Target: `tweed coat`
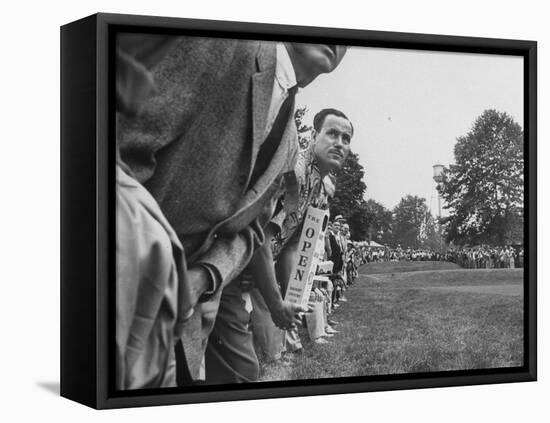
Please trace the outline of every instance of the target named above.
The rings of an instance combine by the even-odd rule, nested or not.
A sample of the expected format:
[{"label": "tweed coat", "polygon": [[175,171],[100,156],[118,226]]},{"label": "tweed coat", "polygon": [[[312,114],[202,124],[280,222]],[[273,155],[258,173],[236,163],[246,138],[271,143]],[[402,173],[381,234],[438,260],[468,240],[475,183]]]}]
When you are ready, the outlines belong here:
[{"label": "tweed coat", "polygon": [[207,339],[213,325],[222,288],[239,274],[251,259],[254,252],[264,241],[263,227],[271,217],[273,196],[280,188],[283,177],[291,181],[298,149],[295,123],[291,114],[279,146],[265,172],[249,187],[250,180],[263,138],[272,94],[276,61],[276,43],[254,41],[184,37],[155,68],[154,73],[158,94],[149,101],[137,120],[120,119],[117,128],[121,156],[157,201],[182,243],[188,266],[204,265],[216,276],[217,284],[214,295],[196,311],[186,326],[183,339],[186,357],[191,375],[196,377]]}]

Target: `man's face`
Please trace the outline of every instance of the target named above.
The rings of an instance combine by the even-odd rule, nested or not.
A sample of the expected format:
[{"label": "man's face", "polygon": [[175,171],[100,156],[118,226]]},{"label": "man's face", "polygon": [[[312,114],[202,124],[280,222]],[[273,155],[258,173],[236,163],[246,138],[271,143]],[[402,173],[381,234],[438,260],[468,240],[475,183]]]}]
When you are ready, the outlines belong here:
[{"label": "man's face", "polygon": [[292,43],[287,43],[287,48],[293,60],[297,61],[296,65],[306,73],[307,71],[309,83],[322,73],[330,73],[336,68],[343,58],[346,52],[348,47],[344,46],[328,44],[314,44]]},{"label": "man's face", "polygon": [[327,115],[319,132],[312,130],[312,136],[314,143],[314,153],[321,172],[325,174],[339,170],[349,154],[352,135],[352,127],[350,122],[345,118],[333,115]]}]

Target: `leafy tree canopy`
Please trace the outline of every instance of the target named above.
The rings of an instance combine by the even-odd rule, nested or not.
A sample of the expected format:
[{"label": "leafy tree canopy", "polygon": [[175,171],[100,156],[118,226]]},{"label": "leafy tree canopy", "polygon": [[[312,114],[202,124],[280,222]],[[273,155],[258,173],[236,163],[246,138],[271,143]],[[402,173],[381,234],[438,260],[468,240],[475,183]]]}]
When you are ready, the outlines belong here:
[{"label": "leafy tree canopy", "polygon": [[335,195],[330,205],[330,212],[332,217],[340,214],[348,220],[356,213],[361,213],[363,209],[362,203],[364,202],[363,198],[366,190],[366,185],[363,180],[365,172],[363,166],[359,163],[358,154],[350,153],[347,158],[342,168],[338,173],[334,175],[336,190]]},{"label": "leafy tree canopy", "polygon": [[417,196],[407,195],[401,199],[399,203],[393,210],[393,241],[395,245],[399,244],[404,248],[421,248],[426,237],[426,223],[430,215],[429,210],[426,204],[426,200]]},{"label": "leafy tree canopy", "polygon": [[458,138],[454,150],[456,164],[450,166],[444,174],[445,178],[439,189],[450,215],[444,221],[447,239],[459,245],[484,243],[498,245],[522,242],[523,212],[523,188],[524,184],[523,135],[522,128],[508,114],[492,110],[486,110],[475,122],[471,130],[464,136]]},{"label": "leafy tree canopy", "polygon": [[365,207],[367,215],[367,225],[368,239],[383,244],[388,244],[392,243],[392,227],[393,221],[392,212],[384,207],[383,205],[372,199],[370,199],[365,202]]},{"label": "leafy tree canopy", "polygon": [[298,142],[301,149],[305,149],[309,146],[312,127],[303,123],[303,119],[308,110],[306,106],[296,109],[294,117],[295,119],[298,135]]}]

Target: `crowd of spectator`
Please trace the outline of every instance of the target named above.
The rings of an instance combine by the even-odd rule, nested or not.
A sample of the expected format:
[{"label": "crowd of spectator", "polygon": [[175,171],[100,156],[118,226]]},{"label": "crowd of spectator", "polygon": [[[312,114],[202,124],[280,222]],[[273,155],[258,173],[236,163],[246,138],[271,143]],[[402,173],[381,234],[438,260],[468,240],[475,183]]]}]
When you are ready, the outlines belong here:
[{"label": "crowd of spectator", "polygon": [[402,248],[398,244],[397,248],[390,248],[386,246],[373,248],[369,247],[367,242],[353,242],[353,248],[357,252],[359,263],[362,264],[374,262],[391,261],[395,262],[400,261],[446,261],[455,263],[464,268],[481,269],[485,268],[489,269],[494,268],[516,268],[524,266],[524,248],[521,246],[480,246],[470,247],[450,248],[443,252],[432,249],[422,249]]},{"label": "crowd of spectator", "polygon": [[449,260],[458,264],[462,267],[475,269],[508,268],[524,267],[524,251],[523,247],[519,247],[515,248],[511,246],[491,247],[493,246],[481,246],[477,247],[456,249],[449,253]]}]

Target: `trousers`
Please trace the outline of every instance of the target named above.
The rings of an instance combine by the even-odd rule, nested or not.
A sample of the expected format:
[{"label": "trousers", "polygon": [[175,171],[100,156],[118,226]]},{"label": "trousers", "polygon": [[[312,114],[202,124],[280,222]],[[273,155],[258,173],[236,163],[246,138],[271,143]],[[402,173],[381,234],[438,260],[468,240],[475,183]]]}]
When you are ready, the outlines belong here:
[{"label": "trousers", "polygon": [[209,337],[205,355],[205,364],[206,384],[247,383],[257,381],[259,376],[259,362],[254,348],[252,331],[249,331],[251,306],[249,293],[243,293],[239,279],[236,279],[225,287],[221,296],[219,308],[214,327]]},{"label": "trousers", "polygon": [[257,349],[265,356],[267,360],[273,361],[281,358],[283,346],[283,331],[274,325],[270,312],[259,290],[255,287],[250,293],[252,302],[251,323],[254,340]]}]

